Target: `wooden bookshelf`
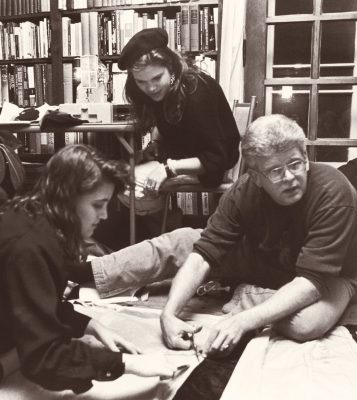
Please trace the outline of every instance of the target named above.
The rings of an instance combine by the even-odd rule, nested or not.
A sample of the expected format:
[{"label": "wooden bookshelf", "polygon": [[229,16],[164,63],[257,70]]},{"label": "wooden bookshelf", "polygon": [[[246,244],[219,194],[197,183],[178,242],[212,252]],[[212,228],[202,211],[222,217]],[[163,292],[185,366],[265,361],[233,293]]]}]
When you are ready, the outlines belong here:
[{"label": "wooden bookshelf", "polygon": [[[45,102],[51,105],[57,105],[65,103],[64,75],[63,64],[73,65],[80,54],[64,56],[63,35],[63,21],[66,17],[70,22],[82,24],[82,16],[87,14],[96,13],[104,16],[105,23],[109,22],[113,13],[120,11],[137,15],[140,19],[146,13],[150,20],[171,20],[171,46],[174,50],[183,52],[193,60],[198,55],[211,62],[210,67],[214,72],[213,76],[217,79],[219,72],[219,50],[222,8],[223,0],[170,1],[160,2],[148,1],[144,4],[128,5],[129,1],[117,0],[109,0],[105,3],[110,5],[90,8],[87,1],[87,6],[75,9],[61,9],[59,0],[50,0],[49,5],[49,10],[44,11],[39,8],[40,0],[20,0],[28,7],[19,9],[19,0],[6,0],[7,11],[2,0],[0,4],[0,26],[8,27],[30,22],[38,26],[41,21],[48,21],[50,32],[48,37],[49,49],[48,57],[21,57],[12,56],[8,58],[0,57],[0,72],[7,67],[22,70],[26,73],[34,68],[44,70],[48,67],[50,72],[44,76],[37,74],[37,81],[50,86],[51,98],[47,98],[36,94],[36,101],[34,106],[38,107]],[[202,32],[198,34],[199,45],[191,49],[191,41],[188,48],[182,49],[177,41],[182,39],[177,32],[177,26],[172,38],[172,28],[177,22],[176,17],[186,8],[194,7],[199,11],[208,10],[209,16],[214,13],[216,26],[214,32],[215,48],[203,48],[202,43]],[[112,124],[86,124],[76,127],[71,127],[68,131],[87,132],[93,131],[98,134],[112,132],[129,154],[129,162],[133,164],[134,138],[132,134],[133,127],[127,122]],[[99,41],[98,51],[93,54],[98,56],[99,60],[111,68],[116,62],[121,50],[125,43],[121,41],[121,47],[117,47],[114,55],[112,51],[102,52],[102,42]],[[23,160],[30,163],[43,163],[47,161],[51,154],[27,154],[23,154]],[[54,151],[66,144],[62,137],[65,131],[54,132],[56,139],[60,136],[61,140],[56,140]],[[33,126],[18,131],[21,133],[40,133],[39,126]],[[135,226],[131,219],[131,242],[135,241]],[[0,30],[0,52],[4,44],[4,38]],[[126,130],[133,142],[129,143],[125,138],[123,134]],[[198,14],[197,24],[199,29],[202,12]],[[68,0],[61,4],[70,5],[72,1]],[[81,36],[81,42],[89,39]],[[120,133],[114,131],[117,126]],[[16,78],[11,78],[17,85]],[[1,80],[6,81],[5,74]],[[131,216],[136,214],[130,210]],[[132,34],[136,33],[133,26]],[[134,172],[134,163],[131,168]],[[74,97],[72,102],[77,102]],[[3,95],[0,99],[2,104]],[[95,2],[99,5],[99,0]],[[31,12],[29,8],[31,4]],[[126,37],[126,41],[130,38]]]}]

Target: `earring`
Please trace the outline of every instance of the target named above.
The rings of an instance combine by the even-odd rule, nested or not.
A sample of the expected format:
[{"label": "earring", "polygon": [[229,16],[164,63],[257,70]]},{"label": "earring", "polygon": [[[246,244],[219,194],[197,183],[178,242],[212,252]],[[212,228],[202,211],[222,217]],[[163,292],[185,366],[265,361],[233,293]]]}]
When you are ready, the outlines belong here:
[{"label": "earring", "polygon": [[175,82],[175,74],[171,74],[170,81],[170,87],[171,85],[172,87]]}]

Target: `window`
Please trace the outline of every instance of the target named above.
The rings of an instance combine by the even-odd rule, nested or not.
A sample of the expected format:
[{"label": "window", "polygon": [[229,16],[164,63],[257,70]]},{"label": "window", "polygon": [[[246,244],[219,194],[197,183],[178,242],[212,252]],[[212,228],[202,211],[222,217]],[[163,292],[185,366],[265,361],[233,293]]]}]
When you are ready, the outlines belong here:
[{"label": "window", "polygon": [[[265,17],[266,33],[266,57],[264,87],[265,113],[282,113],[294,119],[302,126],[308,137],[310,159],[339,165],[357,156],[357,1],[350,0],[266,0],[267,12]],[[247,19],[247,24],[253,23]]]}]

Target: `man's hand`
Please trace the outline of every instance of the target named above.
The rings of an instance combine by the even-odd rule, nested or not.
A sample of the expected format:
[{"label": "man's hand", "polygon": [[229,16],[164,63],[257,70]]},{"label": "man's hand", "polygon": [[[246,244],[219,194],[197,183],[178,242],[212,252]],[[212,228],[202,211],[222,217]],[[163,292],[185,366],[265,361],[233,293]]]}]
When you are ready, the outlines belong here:
[{"label": "man's hand", "polygon": [[127,350],[130,353],[136,354],[140,354],[141,350],[137,346],[130,342],[126,340],[121,336],[113,330],[109,329],[99,322],[93,319],[91,319],[88,324],[85,333],[92,335],[98,339],[102,343],[112,351],[120,351],[120,348]]},{"label": "man's hand", "polygon": [[189,339],[193,334],[201,330],[201,326],[194,326],[189,324],[174,316],[168,316],[163,314],[160,319],[161,327],[164,341],[169,348],[182,349],[186,350],[192,348],[192,340]]},{"label": "man's hand", "polygon": [[201,352],[205,355],[215,356],[222,355],[227,355],[232,352],[235,347],[241,339],[244,334],[249,330],[246,325],[244,318],[239,314],[228,316],[211,327],[206,334],[205,340],[200,339],[199,344],[196,340],[196,345]]}]

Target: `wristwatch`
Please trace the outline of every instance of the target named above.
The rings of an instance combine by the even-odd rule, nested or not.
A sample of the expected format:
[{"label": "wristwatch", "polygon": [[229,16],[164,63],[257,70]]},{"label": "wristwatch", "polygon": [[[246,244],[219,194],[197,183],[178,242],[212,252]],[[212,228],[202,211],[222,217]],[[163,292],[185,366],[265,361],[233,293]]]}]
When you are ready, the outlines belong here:
[{"label": "wristwatch", "polygon": [[165,169],[167,177],[168,178],[172,178],[176,176],[176,175],[170,168],[167,163],[167,160],[163,162]]}]

